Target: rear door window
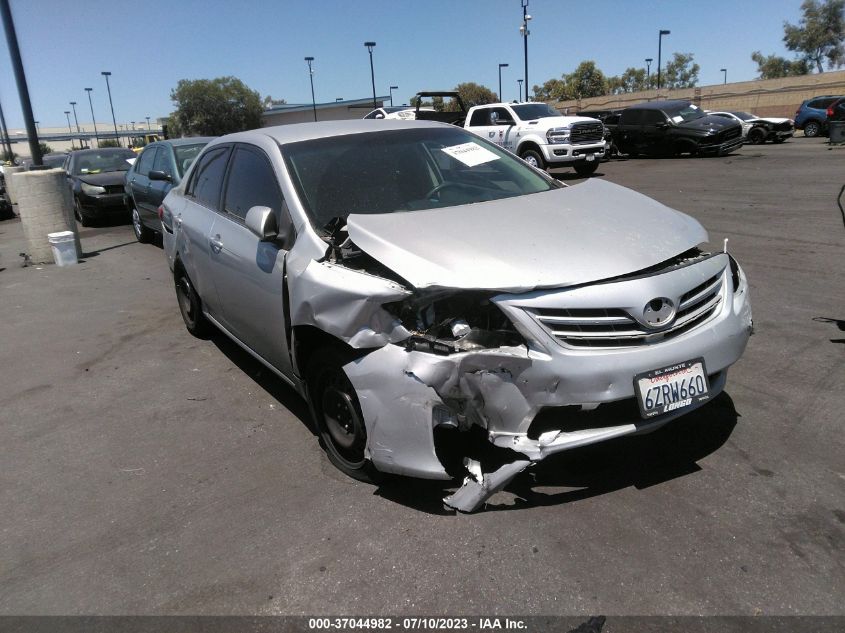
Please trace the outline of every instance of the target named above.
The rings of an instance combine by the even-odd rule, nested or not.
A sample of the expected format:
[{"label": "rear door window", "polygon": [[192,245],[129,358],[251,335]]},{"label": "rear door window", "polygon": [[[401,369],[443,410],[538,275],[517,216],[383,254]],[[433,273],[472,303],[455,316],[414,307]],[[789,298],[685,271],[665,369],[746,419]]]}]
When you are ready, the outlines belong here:
[{"label": "rear door window", "polygon": [[172,168],[169,153],[166,147],[160,146],[153,162],[152,170],[159,171],[172,175]]},{"label": "rear door window", "polygon": [[153,146],[145,149],[137,160],[136,171],[139,175],[148,176],[150,170],[151,170],[156,156],[157,146]]},{"label": "rear door window", "polygon": [[199,158],[199,163],[194,171],[188,188],[187,195],[191,196],[199,203],[213,210],[217,210],[219,205],[222,183],[227,161],[230,151],[230,146],[214,147]]},{"label": "rear door window", "polygon": [[666,117],[662,112],[654,110],[645,110],[642,112],[643,116],[643,124],[652,126],[667,122],[666,121]]}]

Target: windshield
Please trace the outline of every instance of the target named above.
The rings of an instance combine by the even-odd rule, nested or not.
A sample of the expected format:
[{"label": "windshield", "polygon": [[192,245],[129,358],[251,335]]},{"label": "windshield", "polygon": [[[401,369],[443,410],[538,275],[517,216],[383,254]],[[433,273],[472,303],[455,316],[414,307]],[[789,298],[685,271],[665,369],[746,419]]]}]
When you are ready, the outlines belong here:
[{"label": "windshield", "polygon": [[199,143],[201,144],[185,145],[181,145],[173,147],[177,170],[180,178],[185,174],[187,170],[196,158],[206,143]]},{"label": "windshield", "polygon": [[682,121],[691,121],[706,116],[704,112],[697,106],[693,104],[687,104],[669,111],[669,110],[666,111],[672,121],[679,124]]},{"label": "windshield", "polygon": [[463,205],[546,191],[559,186],[557,182],[545,177],[497,146],[457,128],[416,128],[331,137],[282,145],[281,149],[289,172],[303,206],[317,229],[321,230],[337,217],[346,219],[349,214],[377,214]]},{"label": "windshield", "polygon": [[137,158],[136,154],[130,150],[116,150],[118,151],[87,152],[74,158],[73,175],[91,174],[118,171],[127,171],[131,165],[125,160]]},{"label": "windshield", "polygon": [[542,118],[562,116],[559,112],[547,104],[543,103],[533,103],[531,104],[513,105],[512,108],[520,119],[524,121],[534,120]]}]

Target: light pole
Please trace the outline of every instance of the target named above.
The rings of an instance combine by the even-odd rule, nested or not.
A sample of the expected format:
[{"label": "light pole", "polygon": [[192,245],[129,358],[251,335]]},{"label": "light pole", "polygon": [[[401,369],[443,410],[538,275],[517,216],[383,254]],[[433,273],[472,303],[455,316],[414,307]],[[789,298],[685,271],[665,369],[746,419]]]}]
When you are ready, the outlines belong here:
[{"label": "light pole", "polygon": [[93,109],[91,94],[92,88],[85,88],[84,90],[88,93],[89,103],[91,111],[94,130],[95,134],[95,138],[97,142],[98,148],[100,144],[96,125],[96,121]]},{"label": "light pole", "polygon": [[368,50],[369,54],[371,70],[372,89],[373,95],[373,109],[377,109],[376,97],[375,84],[374,79],[373,54],[373,49],[376,45],[376,42],[372,41],[368,41],[363,44]]},{"label": "light pole", "polygon": [[502,94],[502,79],[501,70],[503,67],[507,67],[510,65],[507,63],[499,63],[498,66],[499,91],[499,101],[502,102],[504,101]]},{"label": "light pole", "polygon": [[725,68],[721,68],[720,71],[724,73],[723,81],[723,85],[726,85],[727,71],[727,69]]},{"label": "light pole", "polygon": [[113,105],[112,99],[110,91],[109,77],[112,73],[108,71],[102,71],[101,74],[105,77],[107,85],[108,96],[109,96],[110,107],[113,119],[114,129],[116,137],[116,141],[119,147],[121,146],[120,139],[117,128],[116,119],[114,114]]},{"label": "light pole", "polygon": [[517,82],[518,82],[519,94],[519,100],[521,103],[522,99],[522,85],[524,80],[522,79],[518,79]]},{"label": "light pole", "polygon": [[148,131],[151,131],[150,121],[150,117],[148,116],[145,117],[148,125]]},{"label": "light pole", "polygon": [[304,58],[308,65],[310,82],[311,87],[312,101],[312,105],[314,121],[317,122],[317,117],[315,99],[314,93],[313,76],[314,72],[312,67],[312,63],[314,60],[314,56],[308,56]]},{"label": "light pole", "polygon": [[72,107],[77,134],[80,136],[79,141],[80,139],[80,148],[84,147],[84,144],[82,140],[81,135],[80,126],[79,128],[77,113],[75,107],[77,102],[73,101],[69,102]]},{"label": "light pole", "polygon": [[343,97],[338,97],[337,99],[336,97],[336,102],[339,102],[343,100]]},{"label": "light pole", "polygon": [[528,36],[530,33],[528,29],[528,22],[533,18],[527,12],[527,8],[529,0],[521,0],[523,11],[523,24],[520,28],[520,33],[522,34],[524,41],[524,72],[525,94],[525,100],[528,101],[528,91],[529,87],[528,76]]},{"label": "light pole", "polygon": [[68,125],[69,133],[70,137],[71,135],[71,141],[72,149],[76,149],[73,141],[72,132],[73,134],[72,128],[69,117],[70,111],[63,111],[66,115]]},{"label": "light pole", "polygon": [[646,58],[645,61],[647,64],[647,77],[646,86],[648,87],[650,83],[650,65],[653,60],[653,58]]},{"label": "light pole", "polygon": [[393,106],[392,91],[394,90],[398,90],[398,86],[391,86],[389,87],[390,95],[390,103],[391,107]]},{"label": "light pole", "polygon": [[657,74],[657,89],[659,90],[661,87],[661,66],[662,44],[662,36],[670,34],[670,30],[664,30],[660,29],[659,32],[659,47],[658,51]]}]

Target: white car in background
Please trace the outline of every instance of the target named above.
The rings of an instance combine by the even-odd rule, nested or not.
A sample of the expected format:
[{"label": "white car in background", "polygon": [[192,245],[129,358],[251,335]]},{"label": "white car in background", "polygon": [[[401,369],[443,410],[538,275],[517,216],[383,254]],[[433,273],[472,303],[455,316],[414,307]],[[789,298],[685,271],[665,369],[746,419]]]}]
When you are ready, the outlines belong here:
[{"label": "white car in background", "polygon": [[742,125],[742,137],[752,144],[760,144],[770,140],[775,143],[781,143],[794,135],[794,121],[788,118],[770,117],[760,117],[744,111],[719,111],[715,112],[708,112],[709,115],[717,116],[735,121]]},{"label": "white car in background", "polygon": [[[407,106],[388,106],[375,109],[362,118],[367,119],[375,119],[416,120],[416,108]],[[420,110],[433,111],[433,108],[422,108]]]}]

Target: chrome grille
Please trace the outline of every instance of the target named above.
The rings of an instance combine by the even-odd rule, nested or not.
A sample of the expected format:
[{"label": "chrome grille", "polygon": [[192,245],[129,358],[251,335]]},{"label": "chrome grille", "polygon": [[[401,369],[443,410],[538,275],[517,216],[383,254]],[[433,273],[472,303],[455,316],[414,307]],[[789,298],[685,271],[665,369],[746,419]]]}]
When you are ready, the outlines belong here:
[{"label": "chrome grille", "polygon": [[576,123],[572,125],[570,134],[571,144],[602,142],[604,137],[604,128],[601,122],[596,122],[592,123]]},{"label": "chrome grille", "polygon": [[528,310],[539,323],[558,341],[572,347],[587,348],[620,348],[654,344],[674,338],[702,324],[715,313],[722,300],[722,290],[724,275],[724,270],[692,288],[678,299],[676,314],[670,326],[659,330],[646,327],[625,310],[619,308],[559,309],[533,308]]}]

